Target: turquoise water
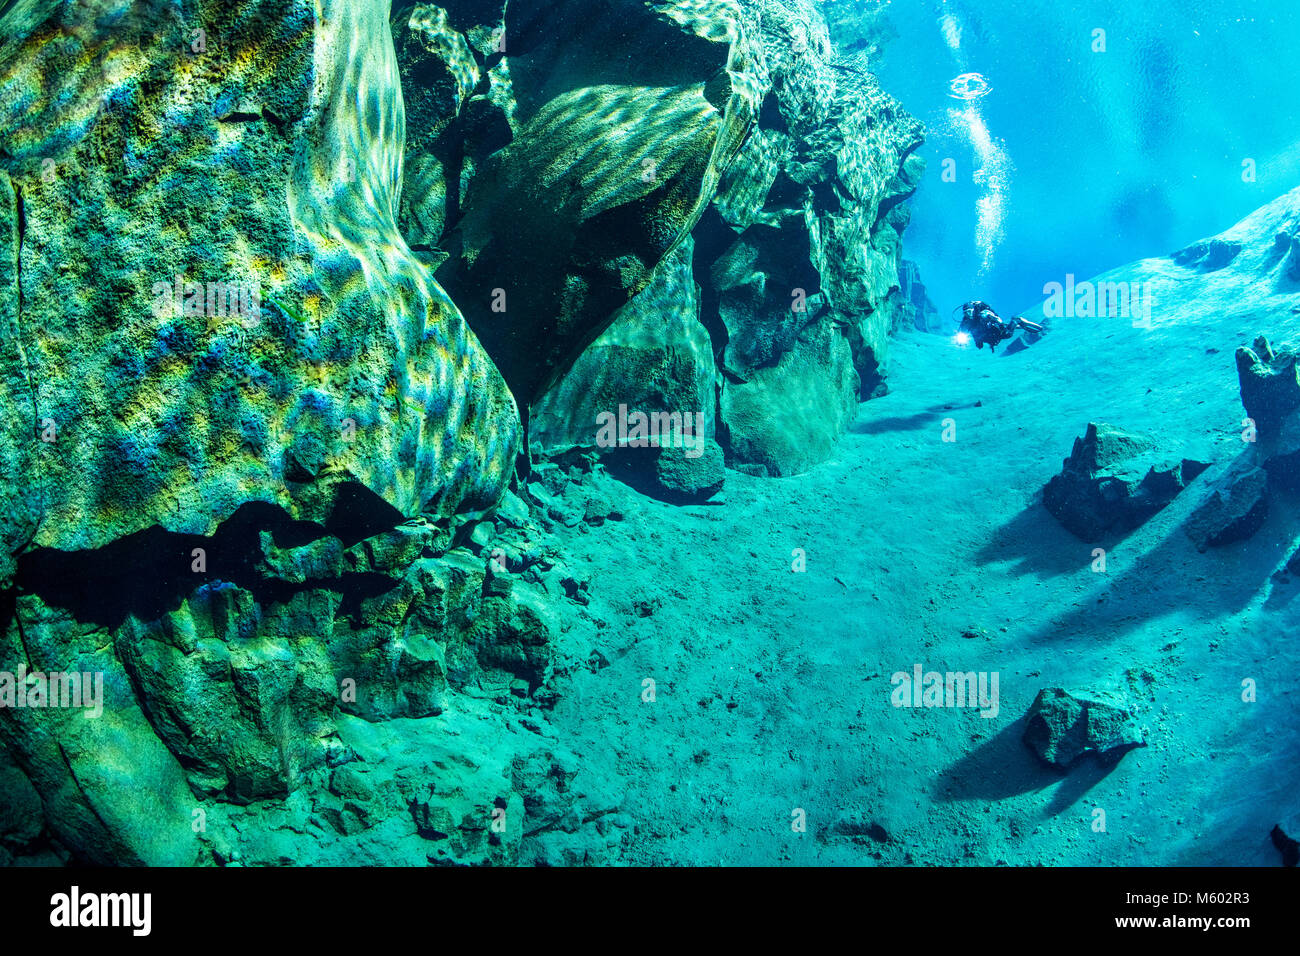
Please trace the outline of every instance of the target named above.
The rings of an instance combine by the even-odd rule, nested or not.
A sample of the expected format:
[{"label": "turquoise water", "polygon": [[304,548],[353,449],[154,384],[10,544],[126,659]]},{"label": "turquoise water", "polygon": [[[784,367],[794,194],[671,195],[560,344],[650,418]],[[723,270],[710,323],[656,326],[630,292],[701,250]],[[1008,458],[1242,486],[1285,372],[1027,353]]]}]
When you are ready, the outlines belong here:
[{"label": "turquoise water", "polygon": [[[1090,276],[1136,259],[1163,255],[1222,229],[1300,182],[1300,103],[1300,7],[1285,0],[1222,0],[1060,3],[1049,0],[958,0],[880,3],[843,0],[830,6],[866,17],[881,9],[895,31],[878,62],[882,81],[928,126],[926,187],[914,199],[914,219],[906,240],[908,256],[918,261],[942,313],[971,297],[1002,304],[1008,312],[1021,311],[1042,299],[1042,285],[1068,273]],[[985,76],[992,91],[970,107],[948,96],[951,79],[969,71]],[[977,206],[982,200],[998,204],[983,232]],[[955,160],[956,182],[942,180],[945,159]],[[1096,30],[1105,30],[1105,52],[1094,52]],[[1253,179],[1243,179],[1245,161],[1253,160]],[[973,181],[981,168],[990,175],[987,183]],[[981,123],[990,145],[981,155]]]}]

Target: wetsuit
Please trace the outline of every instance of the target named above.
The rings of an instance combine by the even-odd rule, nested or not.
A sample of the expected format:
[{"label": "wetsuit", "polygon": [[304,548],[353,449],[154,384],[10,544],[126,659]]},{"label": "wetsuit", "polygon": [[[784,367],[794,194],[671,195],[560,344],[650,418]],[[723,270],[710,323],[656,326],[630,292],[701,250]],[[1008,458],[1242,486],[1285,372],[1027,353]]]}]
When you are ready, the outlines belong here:
[{"label": "wetsuit", "polygon": [[963,317],[960,329],[969,335],[981,350],[986,343],[993,349],[1002,342],[1012,337],[1017,329],[1040,334],[1043,332],[1043,327],[1018,316],[1009,321],[1002,319],[987,303],[977,300],[966,303],[963,307]]}]

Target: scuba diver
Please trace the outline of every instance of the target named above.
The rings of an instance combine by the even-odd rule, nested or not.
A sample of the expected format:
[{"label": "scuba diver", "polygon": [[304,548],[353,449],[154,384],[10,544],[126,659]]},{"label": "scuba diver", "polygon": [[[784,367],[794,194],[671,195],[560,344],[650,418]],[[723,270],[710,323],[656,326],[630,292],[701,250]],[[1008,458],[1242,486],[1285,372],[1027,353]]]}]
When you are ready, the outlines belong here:
[{"label": "scuba diver", "polygon": [[987,303],[977,300],[965,303],[962,307],[963,315],[958,334],[958,341],[963,344],[967,341],[974,341],[981,350],[987,343],[994,352],[997,345],[1013,336],[1018,329],[1042,335],[1045,331],[1044,327],[1018,316],[1008,320],[1002,318]]}]

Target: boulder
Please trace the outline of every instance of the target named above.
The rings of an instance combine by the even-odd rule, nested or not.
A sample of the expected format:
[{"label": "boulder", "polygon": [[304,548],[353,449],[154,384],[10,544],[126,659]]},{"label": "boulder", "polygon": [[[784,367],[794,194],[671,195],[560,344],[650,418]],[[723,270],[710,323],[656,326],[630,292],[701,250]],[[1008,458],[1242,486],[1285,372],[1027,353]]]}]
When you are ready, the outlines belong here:
[{"label": "boulder", "polygon": [[682,449],[664,449],[660,451],[655,466],[655,476],[657,484],[667,499],[684,502],[702,501],[711,497],[722,490],[725,478],[724,457],[723,450],[716,442],[710,441],[697,453]]},{"label": "boulder", "polygon": [[1146,745],[1142,731],[1137,727],[1130,712],[1108,703],[1074,696],[1060,688],[1041,689],[1028,712],[1023,738],[1030,750],[1044,762],[1057,768],[1067,768],[1085,753],[1094,753],[1108,762],[1116,762],[1130,749]]},{"label": "boulder", "polygon": [[[724,477],[721,450],[716,441],[717,377],[709,334],[699,320],[699,294],[692,267],[694,243],[689,236],[659,266],[650,285],[620,310],[611,327],[577,359],[573,366],[530,410],[530,434],[536,451],[555,457],[580,447],[600,453],[610,471],[654,497],[677,502],[706,499],[720,488]],[[659,444],[647,443],[644,448],[616,446],[602,422],[627,417],[637,412],[672,423],[680,420],[684,428],[671,425]],[[690,422],[689,442],[684,426]]]},{"label": "boulder", "polygon": [[1120,534],[1133,530],[1165,507],[1192,481],[1208,467],[1207,463],[1191,459],[1170,459],[1160,454],[1153,439],[1103,423],[1089,423],[1085,435],[1076,439],[1070,457],[1064,460],[1062,471],[1053,477],[1044,489],[1043,500],[1045,506],[1068,531],[1085,541],[1096,541],[1108,534]]},{"label": "boulder", "polygon": [[717,376],[709,334],[699,320],[699,293],[692,267],[694,244],[689,236],[657,267],[650,285],[619,310],[609,328],[579,357],[570,370],[530,408],[530,439],[545,455],[556,455],[577,447],[594,449],[605,455],[615,449],[599,447],[601,416],[619,414],[621,405],[631,412],[676,414],[704,424],[703,436],[711,439],[716,432]]},{"label": "boulder", "polygon": [[782,477],[798,474],[828,458],[835,443],[857,416],[858,375],[849,344],[832,321],[825,318],[801,332],[793,348],[782,355],[777,365],[756,370],[748,382],[727,382],[721,396],[720,415],[730,453],[738,468],[755,474]]},{"label": "boulder", "polygon": [[[41,799],[47,831],[79,860],[104,865],[191,866],[199,860],[200,844],[193,827],[192,810],[201,803],[190,789],[182,764],[158,738],[112,643],[101,630],[75,621],[65,609],[48,607],[34,594],[19,596],[13,616],[0,631],[0,660],[23,663],[29,675],[48,674],[51,691],[41,707],[29,696],[25,706],[0,707],[0,741]],[[82,675],[79,703],[64,691],[56,695],[54,675]],[[21,808],[22,787],[4,796]]]}]

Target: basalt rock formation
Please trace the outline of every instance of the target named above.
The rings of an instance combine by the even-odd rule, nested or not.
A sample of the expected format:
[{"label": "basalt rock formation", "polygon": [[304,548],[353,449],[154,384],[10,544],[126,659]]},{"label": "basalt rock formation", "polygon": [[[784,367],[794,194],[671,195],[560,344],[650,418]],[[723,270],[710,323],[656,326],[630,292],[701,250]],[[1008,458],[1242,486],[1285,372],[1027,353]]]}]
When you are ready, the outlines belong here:
[{"label": "basalt rock formation", "polygon": [[398,73],[382,2],[328,4],[323,18],[305,3],[204,3],[184,22],[169,4],[100,3],[7,5],[0,113],[0,206],[5,212],[6,348],[5,419],[23,422],[14,438],[23,482],[6,482],[35,546],[89,550],[155,525],[176,533],[207,534],[249,500],[275,504],[297,519],[328,521],[342,487],[357,484],[405,516],[480,514],[495,504],[510,477],[520,433],[514,398],[455,306],[403,240],[395,216],[401,178],[404,123]]},{"label": "basalt rock formation", "polygon": [[[693,275],[699,287],[699,319],[711,338],[713,357],[707,364],[677,348],[676,388],[663,388],[664,368],[650,365],[631,375],[622,392],[603,391],[604,408],[617,407],[617,399],[648,402],[647,412],[664,408],[647,393],[694,392],[712,370],[718,380],[716,433],[731,465],[769,475],[791,475],[822,461],[856,415],[856,402],[882,388],[890,334],[908,317],[899,285],[899,237],[908,222],[907,197],[915,190],[924,165],[913,152],[922,142],[922,127],[879,88],[860,55],[843,56],[835,50],[820,13],[806,0],[740,4],[749,74],[760,98],[755,130],[722,176],[718,190],[694,230]],[[593,362],[580,362],[533,408],[533,435],[549,453],[576,444],[594,445],[593,406],[580,407],[568,395],[594,393]],[[680,331],[635,301],[620,315],[620,337],[640,343],[660,337],[668,350]],[[590,346],[596,354],[608,357],[620,344],[607,337]],[[709,412],[710,401],[700,398],[677,411]],[[642,295],[661,298],[653,283]],[[677,262],[659,267],[681,274]]]},{"label": "basalt rock formation", "polygon": [[1300,489],[1300,381],[1297,377],[1297,352],[1286,348],[1275,349],[1266,336],[1259,335],[1251,347],[1239,347],[1235,356],[1241,401],[1248,417],[1242,422],[1243,452],[1215,479],[1183,528],[1201,551],[1248,539],[1261,529],[1267,519],[1273,495],[1292,495]]},{"label": "basalt rock formation", "polygon": [[1071,455],[1064,461],[1062,471],[1051,479],[1044,490],[1043,504],[1070,532],[1085,541],[1096,541],[1108,534],[1127,532],[1137,527],[1165,507],[1192,481],[1208,467],[1208,463],[1185,458],[1169,458],[1161,454],[1154,440],[1107,424],[1089,423],[1085,435],[1076,439]]},{"label": "basalt rock formation", "polygon": [[[564,0],[549,4],[504,4],[501,51],[495,50],[463,107],[468,127],[496,129],[506,143],[485,159],[447,157],[443,169],[458,168],[467,186],[456,204],[459,215],[441,241],[450,256],[439,269],[440,279],[466,313],[518,399],[530,404],[609,324],[618,307],[649,284],[654,268],[696,223],[722,175],[749,134],[757,107],[756,83],[738,22],[725,4],[595,4],[587,0]],[[430,5],[417,5],[407,45],[428,53],[433,28],[419,15]],[[448,203],[436,190],[426,201]]]},{"label": "basalt rock formation", "polygon": [[1186,521],[1184,529],[1202,552],[1211,546],[1220,546],[1249,538],[1259,530],[1267,517],[1269,505],[1267,472],[1243,459],[1239,459],[1212,483],[1206,495]]},{"label": "basalt rock formation", "polygon": [[861,67],[835,54],[821,19],[807,0],[391,3],[386,0],[200,0],[196,3],[55,0],[0,5],[0,666],[56,689],[60,675],[98,676],[100,714],[0,681],[0,861],[175,864],[586,862],[615,851],[626,823],[611,793],[547,734],[564,613],[586,604],[590,583],[567,572],[552,535],[619,518],[593,494],[577,501],[542,461],[526,486],[513,482],[526,431],[541,450],[583,453],[599,413],[627,405],[691,417],[695,445],[657,447],[651,460],[620,463],[674,500],[703,500],[721,487],[724,460],[781,475],[812,465],[850,421],[864,380],[870,392],[895,318],[898,237],[918,172],[919,129]]},{"label": "basalt rock formation", "polygon": [[1267,437],[1273,437],[1278,433],[1287,417],[1300,408],[1300,372],[1297,368],[1298,354],[1284,350],[1277,354],[1266,337],[1260,336],[1255,340],[1253,349],[1243,346],[1236,351],[1236,359],[1242,404],[1260,432]]}]

